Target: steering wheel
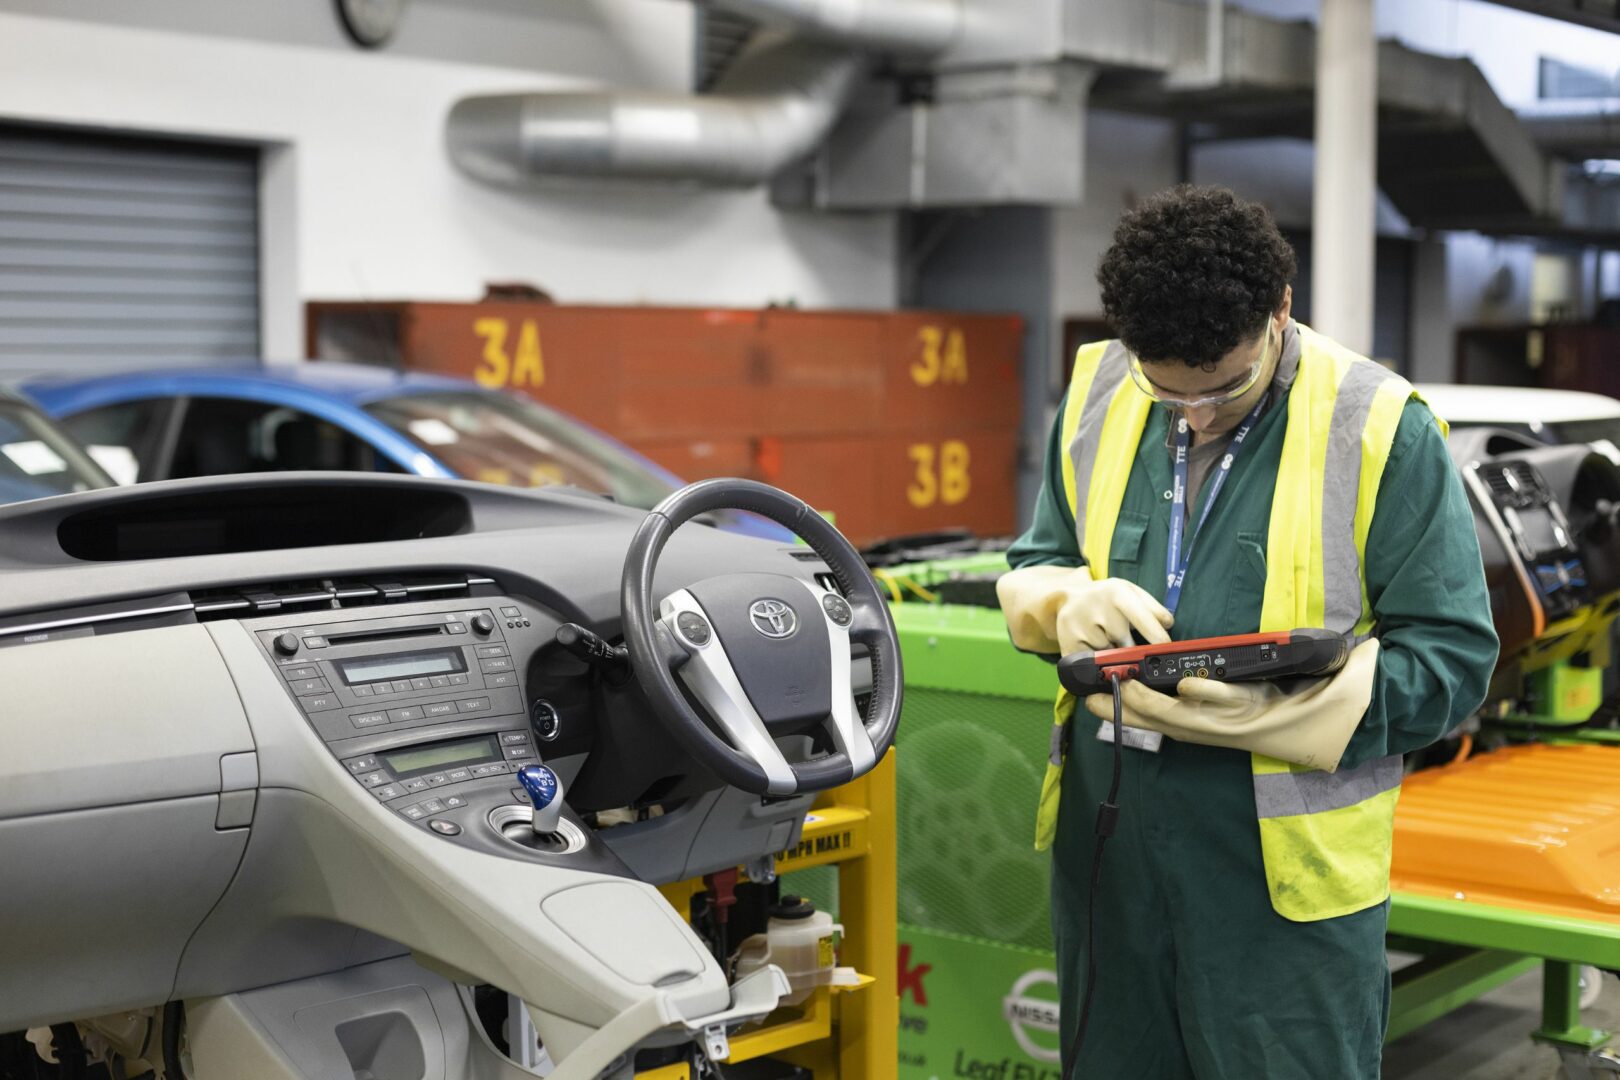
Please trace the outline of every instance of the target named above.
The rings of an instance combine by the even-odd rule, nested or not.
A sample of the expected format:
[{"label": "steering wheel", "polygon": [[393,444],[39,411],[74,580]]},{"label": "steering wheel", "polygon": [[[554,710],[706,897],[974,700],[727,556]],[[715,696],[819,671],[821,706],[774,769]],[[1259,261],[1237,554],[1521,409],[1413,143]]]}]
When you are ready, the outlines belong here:
[{"label": "steering wheel", "polygon": [[[622,577],[621,602],[626,646],[636,679],[660,720],[679,743],[723,780],[747,792],[774,797],[816,792],[842,784],[872,769],[893,743],[900,713],[902,671],[898,639],[885,600],[858,553],[836,529],[800,499],[771,486],[749,480],[722,478],[692,483],[664,499],[648,515],[630,544]],[[747,510],[779,523],[800,536],[830,569],[843,595],[786,574],[734,573],[709,578],[660,598],[655,612],[652,591],[659,556],[671,535],[684,521],[721,509]],[[833,752],[805,762],[789,763],[774,740],[818,728],[830,736]],[[851,682],[851,642],[867,646],[872,664],[872,691],[864,722],[856,717]],[[713,719],[708,723],[692,708],[676,681],[677,676]]]}]

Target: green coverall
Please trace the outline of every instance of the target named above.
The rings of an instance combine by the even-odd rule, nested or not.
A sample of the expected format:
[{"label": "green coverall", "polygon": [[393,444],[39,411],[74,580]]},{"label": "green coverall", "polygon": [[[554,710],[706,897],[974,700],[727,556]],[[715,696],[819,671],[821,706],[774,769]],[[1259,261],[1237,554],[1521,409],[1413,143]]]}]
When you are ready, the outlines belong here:
[{"label": "green coverall", "polygon": [[[1273,912],[1263,869],[1249,753],[1167,740],[1158,754],[1125,748],[1118,829],[1106,846],[1097,905],[1098,980],[1086,1039],[1073,1075],[1079,1080],[1359,1080],[1378,1077],[1391,990],[1385,948],[1388,902],[1348,916],[1300,924]],[[1471,510],[1440,433],[1425,405],[1407,403],[1379,491],[1366,550],[1366,580],[1382,649],[1371,706],[1351,740],[1340,768],[1428,746],[1480,705],[1498,652]],[[1287,414],[1286,398],[1261,417],[1193,548],[1172,636],[1178,640],[1259,630],[1269,521]],[[1086,972],[1086,908],[1097,806],[1107,792],[1114,752],[1082,705],[1073,724],[1054,852],[1052,903],[1065,1047],[1074,1038]],[[1163,600],[1173,464],[1166,446],[1169,411],[1155,404],[1139,445],[1113,539],[1110,575],[1130,580]],[[1009,550],[1010,565],[1081,565],[1073,517],[1064,497],[1060,413],[1054,424],[1033,525]],[[1196,522],[1207,484],[1190,515]]]}]

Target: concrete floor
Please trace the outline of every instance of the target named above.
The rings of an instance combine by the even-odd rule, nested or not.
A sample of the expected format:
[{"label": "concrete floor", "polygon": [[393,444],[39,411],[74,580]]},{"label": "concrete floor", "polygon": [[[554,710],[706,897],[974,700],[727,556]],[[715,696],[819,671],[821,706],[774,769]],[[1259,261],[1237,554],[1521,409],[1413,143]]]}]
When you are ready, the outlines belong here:
[{"label": "concrete floor", "polygon": [[[1540,1022],[1541,973],[1535,970],[1439,1020],[1400,1039],[1386,1048],[1383,1061],[1383,1080],[1564,1080],[1556,1051],[1534,1043],[1528,1037]],[[1620,1032],[1620,985],[1613,976],[1605,976],[1602,994],[1594,1006],[1583,1013],[1583,1020],[1590,1026]]]}]

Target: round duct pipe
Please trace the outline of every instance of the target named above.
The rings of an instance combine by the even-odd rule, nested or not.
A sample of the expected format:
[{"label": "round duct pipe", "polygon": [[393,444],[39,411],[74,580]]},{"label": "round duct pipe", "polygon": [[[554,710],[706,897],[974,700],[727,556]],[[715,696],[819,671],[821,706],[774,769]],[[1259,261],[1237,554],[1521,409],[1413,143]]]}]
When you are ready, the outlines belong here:
[{"label": "round duct pipe", "polygon": [[942,51],[957,41],[964,22],[962,0],[708,0],[712,4],[772,26],[789,28],[800,34],[838,42],[855,47],[910,54],[932,54]]},{"label": "round duct pipe", "polygon": [[742,187],[760,184],[816,148],[832,128],[864,70],[864,60],[848,50],[803,40],[771,39],[745,53],[709,95],[691,96],[637,92],[579,92],[507,94],[465,98],[452,108],[447,125],[448,150],[457,167],[480,179],[508,185],[550,178],[631,179]]}]

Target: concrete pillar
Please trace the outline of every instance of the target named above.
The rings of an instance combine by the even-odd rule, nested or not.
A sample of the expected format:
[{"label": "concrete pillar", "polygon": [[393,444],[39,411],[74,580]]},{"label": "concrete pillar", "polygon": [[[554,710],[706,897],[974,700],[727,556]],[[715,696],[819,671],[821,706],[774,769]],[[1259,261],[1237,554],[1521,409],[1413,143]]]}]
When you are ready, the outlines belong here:
[{"label": "concrete pillar", "polygon": [[1373,307],[1375,250],[1377,76],[1374,0],[1322,0],[1317,43],[1315,117],[1315,161],[1313,207],[1312,305],[1313,327],[1358,353],[1371,353],[1374,333]]}]

